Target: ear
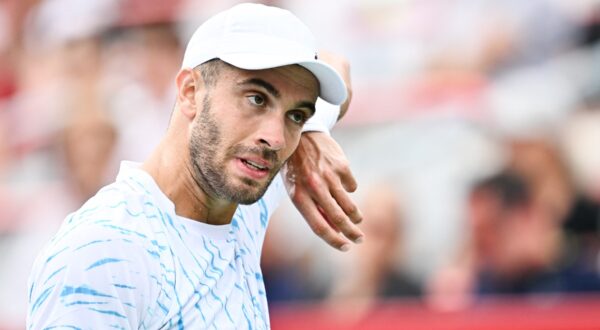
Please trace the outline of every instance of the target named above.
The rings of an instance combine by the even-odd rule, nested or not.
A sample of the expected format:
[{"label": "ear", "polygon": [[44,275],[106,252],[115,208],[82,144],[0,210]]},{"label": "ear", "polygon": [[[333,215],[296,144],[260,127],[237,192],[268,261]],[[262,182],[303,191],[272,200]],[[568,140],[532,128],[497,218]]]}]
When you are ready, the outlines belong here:
[{"label": "ear", "polygon": [[195,117],[197,110],[196,93],[198,90],[200,81],[197,77],[193,69],[183,69],[176,75],[177,97],[177,103],[179,106],[179,111],[191,120]]}]

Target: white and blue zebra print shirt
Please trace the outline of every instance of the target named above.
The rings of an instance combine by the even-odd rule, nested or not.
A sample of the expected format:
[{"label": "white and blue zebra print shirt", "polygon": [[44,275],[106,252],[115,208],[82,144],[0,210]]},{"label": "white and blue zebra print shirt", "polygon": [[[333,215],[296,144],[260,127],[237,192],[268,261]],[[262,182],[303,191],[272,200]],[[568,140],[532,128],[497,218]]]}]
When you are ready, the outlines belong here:
[{"label": "white and blue zebra print shirt", "polygon": [[261,250],[268,219],[286,192],[279,174],[263,198],[253,205],[239,206],[230,225],[214,226],[177,216],[172,202],[161,192],[151,176],[139,168],[139,164],[123,162],[116,182],[103,188],[77,211],[66,218],[59,231],[37,258],[29,280],[29,303],[27,321],[27,329],[261,329],[270,328],[265,290],[259,263]]}]

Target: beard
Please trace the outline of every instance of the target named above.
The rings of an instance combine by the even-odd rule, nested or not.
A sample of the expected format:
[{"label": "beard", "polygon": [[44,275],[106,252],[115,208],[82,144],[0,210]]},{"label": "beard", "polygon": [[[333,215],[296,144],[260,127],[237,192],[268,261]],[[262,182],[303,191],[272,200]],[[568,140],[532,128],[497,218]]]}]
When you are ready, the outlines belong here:
[{"label": "beard", "polygon": [[[203,100],[203,108],[197,118],[197,124],[192,130],[189,151],[192,166],[194,179],[199,188],[209,195],[240,204],[253,204],[262,197],[282,165],[278,160],[277,152],[268,148],[250,147],[239,145],[230,146],[225,151],[223,158],[219,158],[219,152],[224,149],[221,130],[211,111],[210,96],[206,95]],[[235,178],[225,173],[225,160],[234,158],[238,155],[249,155],[247,154],[257,155],[274,164],[267,180],[262,184],[249,178],[244,177],[240,179],[241,183],[234,183]]]}]

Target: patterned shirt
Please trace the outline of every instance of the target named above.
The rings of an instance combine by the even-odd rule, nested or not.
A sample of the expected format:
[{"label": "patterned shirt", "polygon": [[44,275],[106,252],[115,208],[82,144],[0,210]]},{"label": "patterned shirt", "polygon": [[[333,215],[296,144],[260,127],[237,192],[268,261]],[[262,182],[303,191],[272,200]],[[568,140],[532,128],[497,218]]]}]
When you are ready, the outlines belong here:
[{"label": "patterned shirt", "polygon": [[139,168],[139,164],[123,162],[116,181],[102,189],[78,210],[67,217],[58,232],[37,258],[29,280],[29,304],[27,320],[27,329],[209,329],[269,329],[269,320],[265,290],[259,263],[262,245],[268,220],[285,192],[280,175],[275,179],[264,196],[256,204],[239,206],[230,224],[216,226],[176,216],[174,205],[161,191],[150,175]]}]

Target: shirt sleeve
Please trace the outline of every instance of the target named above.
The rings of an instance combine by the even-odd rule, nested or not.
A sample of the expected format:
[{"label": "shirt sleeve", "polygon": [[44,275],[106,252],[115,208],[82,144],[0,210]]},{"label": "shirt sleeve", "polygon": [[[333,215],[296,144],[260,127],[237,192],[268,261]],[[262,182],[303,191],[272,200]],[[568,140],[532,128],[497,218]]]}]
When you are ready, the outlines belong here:
[{"label": "shirt sleeve", "polygon": [[27,322],[28,329],[103,329],[107,328],[128,329],[145,328],[148,316],[157,315],[156,306],[160,292],[161,280],[156,252],[149,248],[144,234],[96,219],[96,221],[85,221],[78,225],[66,225],[38,257],[29,280],[29,302]]}]

